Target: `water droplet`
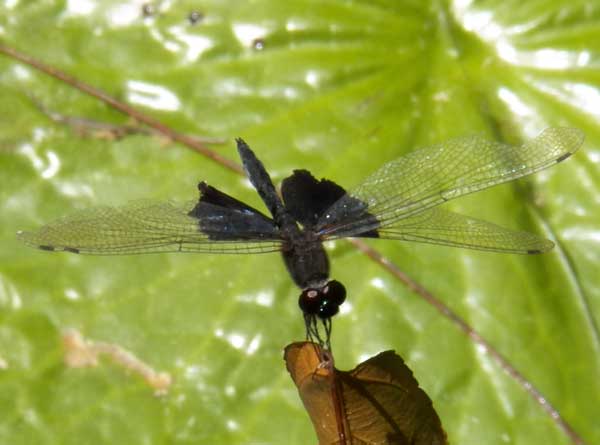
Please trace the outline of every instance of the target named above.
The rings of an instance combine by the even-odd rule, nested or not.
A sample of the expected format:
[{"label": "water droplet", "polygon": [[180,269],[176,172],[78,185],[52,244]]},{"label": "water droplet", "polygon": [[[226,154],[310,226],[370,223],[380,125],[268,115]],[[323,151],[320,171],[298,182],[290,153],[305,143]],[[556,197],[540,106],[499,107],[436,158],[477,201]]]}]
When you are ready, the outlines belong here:
[{"label": "water droplet", "polygon": [[265,42],[264,39],[260,38],[257,38],[252,41],[252,46],[255,50],[259,51],[263,50],[265,46]]},{"label": "water droplet", "polygon": [[156,8],[154,4],[150,3],[144,3],[142,6],[142,14],[144,18],[146,18],[153,17],[156,13]]},{"label": "water droplet", "polygon": [[193,10],[188,15],[188,20],[191,25],[195,25],[204,19],[204,15],[203,13],[199,11]]}]

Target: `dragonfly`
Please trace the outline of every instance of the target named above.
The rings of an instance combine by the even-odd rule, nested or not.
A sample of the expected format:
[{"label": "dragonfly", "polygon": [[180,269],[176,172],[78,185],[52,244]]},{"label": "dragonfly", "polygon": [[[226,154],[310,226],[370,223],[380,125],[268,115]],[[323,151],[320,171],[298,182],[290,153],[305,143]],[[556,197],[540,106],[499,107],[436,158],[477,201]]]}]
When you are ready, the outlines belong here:
[{"label": "dragonfly", "polygon": [[[19,232],[18,237],[28,245],[44,250],[96,255],[139,254],[165,252],[190,252],[214,254],[242,254],[279,252],[293,281],[301,290],[298,303],[304,315],[307,337],[318,339],[320,344],[328,344],[331,331],[331,320],[347,297],[343,283],[330,278],[330,264],[324,245],[325,241],[351,237],[401,240],[516,254],[539,254],[553,249],[553,242],[532,233],[507,229],[489,222],[443,209],[439,206],[450,200],[532,174],[567,159],[582,145],[585,136],[579,129],[564,127],[549,127],[531,140],[517,146],[491,140],[479,135],[453,139],[415,151],[383,165],[355,188],[348,190],[328,179],[316,179],[308,170],[296,170],[282,182],[279,194],[262,162],[243,139],[237,138],[237,149],[247,177],[268,209],[270,216],[202,181],[198,184],[199,200],[182,203],[148,200],[132,202],[123,206],[86,209],[48,224],[33,232]],[[326,341],[319,336],[319,320],[325,325]]]}]

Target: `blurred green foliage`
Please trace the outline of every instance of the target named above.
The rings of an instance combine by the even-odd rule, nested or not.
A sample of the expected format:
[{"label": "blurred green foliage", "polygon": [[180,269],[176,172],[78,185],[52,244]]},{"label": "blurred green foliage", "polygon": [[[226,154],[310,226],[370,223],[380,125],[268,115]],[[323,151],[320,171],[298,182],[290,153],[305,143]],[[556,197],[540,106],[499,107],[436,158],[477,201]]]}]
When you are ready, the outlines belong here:
[{"label": "blurred green foliage", "polygon": [[[599,443],[600,361],[599,211],[600,5],[592,1],[529,0],[447,1],[203,1],[155,2],[155,15],[143,18],[141,2],[12,1],[0,3],[0,40],[124,99],[182,132],[227,138],[228,143],[214,149],[235,159],[233,137],[242,136],[256,150],[277,182],[299,167],[349,187],[383,163],[423,145],[458,135],[484,132],[490,137],[517,143],[550,125],[574,126],[586,131],[587,143],[573,159],[535,177],[459,200],[451,208],[510,227],[541,233],[557,242],[557,249],[543,256],[523,257],[381,241],[373,245],[462,316],[536,386],[588,443]],[[32,94],[55,112],[121,124],[127,119],[93,99],[5,57],[0,57],[0,240],[0,442],[14,444],[313,444],[316,438],[282,362],[282,347],[303,337],[303,324],[296,303],[298,294],[277,255],[250,256],[168,255],[104,258],[38,252],[19,245],[13,234],[90,205],[123,203],[134,198],[194,200],[201,179],[259,207],[254,191],[238,176],[184,148],[144,134],[113,141],[82,137],[45,117],[24,94]],[[434,309],[347,243],[339,242],[331,250],[333,273],[349,290],[347,309],[334,323],[334,347],[339,368],[347,368],[383,349],[396,349],[433,400],[452,444],[566,444],[570,441],[551,418],[496,363]],[[155,368],[170,372],[175,380],[167,396],[156,397],[142,379],[107,361],[97,368],[71,369],[63,364],[59,335],[72,326],[91,339],[119,344]],[[186,17],[195,10],[204,16],[193,26]]]}]

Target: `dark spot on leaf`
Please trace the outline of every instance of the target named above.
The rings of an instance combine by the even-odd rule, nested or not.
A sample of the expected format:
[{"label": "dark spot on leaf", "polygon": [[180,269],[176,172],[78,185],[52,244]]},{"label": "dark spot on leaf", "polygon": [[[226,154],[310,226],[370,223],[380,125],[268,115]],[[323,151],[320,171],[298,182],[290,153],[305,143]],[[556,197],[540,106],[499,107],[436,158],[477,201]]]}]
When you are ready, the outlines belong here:
[{"label": "dark spot on leaf", "polygon": [[194,10],[195,11],[191,11],[188,15],[188,20],[191,25],[195,25],[204,19],[204,14],[198,11]]}]

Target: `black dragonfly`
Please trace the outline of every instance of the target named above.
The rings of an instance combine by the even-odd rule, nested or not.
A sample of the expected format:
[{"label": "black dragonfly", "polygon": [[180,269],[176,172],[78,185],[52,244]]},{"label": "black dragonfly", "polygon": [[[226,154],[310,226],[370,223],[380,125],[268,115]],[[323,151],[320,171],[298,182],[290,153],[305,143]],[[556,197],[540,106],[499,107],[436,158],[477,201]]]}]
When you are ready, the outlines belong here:
[{"label": "black dragonfly", "polygon": [[308,336],[320,340],[317,321],[322,320],[329,341],[331,321],[346,297],[346,290],[340,282],[329,278],[329,261],[323,246],[323,241],[349,237],[380,238],[422,242],[507,253],[536,254],[551,250],[553,243],[534,234],[506,229],[488,222],[438,208],[446,201],[531,174],[564,160],[576,151],[585,137],[579,129],[551,126],[537,137],[519,146],[513,146],[476,136],[459,138],[418,150],[385,164],[350,192],[328,179],[317,180],[307,170],[296,170],[281,183],[281,198],[262,163],[242,139],[237,139],[237,148],[247,176],[269,210],[271,217],[204,182],[199,182],[200,200],[183,204],[152,201],[137,201],[121,207],[99,207],[84,210],[49,224],[34,232],[19,232],[18,237],[26,243],[42,250],[101,255],[171,252],[229,253],[262,253],[279,251],[293,280],[301,290],[299,305],[304,314]]}]

